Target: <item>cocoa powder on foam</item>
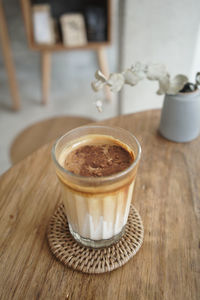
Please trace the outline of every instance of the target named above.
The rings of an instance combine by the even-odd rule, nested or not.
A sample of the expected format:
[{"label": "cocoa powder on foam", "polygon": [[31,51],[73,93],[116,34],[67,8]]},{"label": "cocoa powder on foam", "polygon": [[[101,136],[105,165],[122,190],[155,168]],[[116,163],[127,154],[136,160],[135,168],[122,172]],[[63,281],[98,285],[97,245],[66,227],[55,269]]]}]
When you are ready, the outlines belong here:
[{"label": "cocoa powder on foam", "polygon": [[68,153],[65,160],[64,167],[71,172],[77,175],[88,177],[98,177],[107,176],[115,174],[124,170],[130,166],[134,159],[134,154],[116,143],[112,144],[108,143],[108,144],[104,143],[95,145],[96,144],[87,144],[80,146]]}]

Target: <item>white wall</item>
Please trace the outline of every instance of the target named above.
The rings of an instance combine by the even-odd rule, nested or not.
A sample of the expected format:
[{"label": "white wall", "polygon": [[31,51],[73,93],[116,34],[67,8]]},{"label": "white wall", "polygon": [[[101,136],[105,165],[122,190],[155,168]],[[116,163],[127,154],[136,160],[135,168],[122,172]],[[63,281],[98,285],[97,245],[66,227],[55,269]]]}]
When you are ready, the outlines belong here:
[{"label": "white wall", "polygon": [[[200,50],[200,0],[168,0],[164,1],[160,0],[124,0],[125,12],[123,17],[124,21],[123,50],[123,62],[122,69],[129,67],[133,62],[140,61],[146,63],[150,62],[159,63],[164,63],[172,76],[181,73],[191,77],[190,80],[194,80],[194,75],[197,70],[200,70],[200,60],[198,50]],[[152,108],[161,107],[163,96],[156,95],[157,85],[155,82],[144,81],[135,87],[126,86],[123,91],[123,113],[127,113]]]}]

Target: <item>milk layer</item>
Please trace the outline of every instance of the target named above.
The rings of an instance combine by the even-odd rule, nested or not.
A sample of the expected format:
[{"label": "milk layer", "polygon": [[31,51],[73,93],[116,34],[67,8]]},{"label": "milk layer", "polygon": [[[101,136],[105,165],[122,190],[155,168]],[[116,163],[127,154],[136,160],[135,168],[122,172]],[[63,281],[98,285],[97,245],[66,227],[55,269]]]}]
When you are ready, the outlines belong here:
[{"label": "milk layer", "polygon": [[122,188],[115,192],[107,194],[108,193],[104,193],[97,195],[89,196],[78,193],[70,189],[65,185],[63,185],[64,192],[63,195],[63,202],[67,213],[68,221],[74,231],[84,238],[95,240],[108,239],[121,232],[121,231],[127,222],[132,195],[133,188],[134,184],[134,179],[130,184]]}]

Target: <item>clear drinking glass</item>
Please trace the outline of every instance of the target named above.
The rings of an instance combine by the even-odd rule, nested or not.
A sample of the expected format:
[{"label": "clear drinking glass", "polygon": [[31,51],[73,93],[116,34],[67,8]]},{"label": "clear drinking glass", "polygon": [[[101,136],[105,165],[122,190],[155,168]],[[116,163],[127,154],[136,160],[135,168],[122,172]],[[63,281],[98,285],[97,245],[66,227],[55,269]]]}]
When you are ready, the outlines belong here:
[{"label": "clear drinking glass", "polygon": [[[121,128],[95,125],[93,126],[85,126],[73,129],[57,140],[52,149],[52,156],[56,168],[56,172],[62,187],[62,199],[67,217],[70,231],[72,235],[76,240],[84,245],[96,248],[108,246],[120,239],[124,232],[125,226],[127,222],[130,207],[137,169],[141,154],[141,148],[139,143],[135,137],[128,131]],[[62,152],[68,147],[73,147],[73,145],[78,143],[79,139],[83,140],[87,135],[102,135],[111,137],[121,142],[129,147],[134,154],[134,160],[128,168],[122,171],[112,175],[103,177],[86,177],[77,175],[63,168],[59,161]]]}]

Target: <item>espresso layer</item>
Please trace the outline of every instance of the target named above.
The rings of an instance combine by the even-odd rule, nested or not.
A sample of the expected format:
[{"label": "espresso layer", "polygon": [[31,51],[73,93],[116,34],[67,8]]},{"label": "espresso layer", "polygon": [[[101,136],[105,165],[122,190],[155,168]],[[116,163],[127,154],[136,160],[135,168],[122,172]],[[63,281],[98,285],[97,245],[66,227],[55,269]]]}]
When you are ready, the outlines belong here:
[{"label": "espresso layer", "polygon": [[77,175],[88,177],[100,177],[107,176],[115,174],[124,170],[130,166],[134,159],[134,155],[120,145],[116,143],[112,143],[108,139],[108,143],[96,144],[94,140],[90,145],[90,143],[80,146],[69,152],[66,157],[64,163],[64,168]]}]

